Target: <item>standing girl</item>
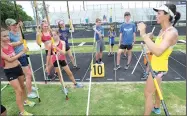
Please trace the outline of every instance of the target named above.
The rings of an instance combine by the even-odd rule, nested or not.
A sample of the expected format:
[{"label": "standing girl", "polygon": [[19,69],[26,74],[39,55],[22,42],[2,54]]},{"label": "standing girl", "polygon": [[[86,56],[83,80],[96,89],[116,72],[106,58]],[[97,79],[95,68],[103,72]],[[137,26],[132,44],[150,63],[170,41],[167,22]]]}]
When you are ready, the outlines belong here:
[{"label": "standing girl", "polygon": [[35,103],[28,100],[26,94],[26,92],[24,84],[24,74],[22,69],[21,66],[20,62],[18,61],[18,57],[19,58],[29,50],[25,48],[17,54],[15,53],[14,48],[17,44],[20,44],[20,42],[18,42],[10,43],[10,39],[8,35],[9,31],[1,28],[1,54],[2,62],[4,70],[5,76],[6,74],[7,79],[10,83],[10,84],[13,88],[15,92],[16,96],[16,102],[18,107],[20,111],[20,115],[34,115],[25,111],[23,105],[28,105],[31,107],[32,107],[36,104]]},{"label": "standing girl", "polygon": [[113,49],[113,47],[115,43],[114,38],[115,40],[116,35],[115,28],[114,30],[114,25],[111,25],[110,28],[109,32],[108,30],[109,42],[109,47],[110,49],[108,54],[109,56],[114,54]]},{"label": "standing girl", "polygon": [[[53,52],[54,47],[57,51],[57,54],[59,61],[60,66],[62,67],[69,77],[70,79],[74,84],[76,88],[81,88],[84,86],[80,83],[78,83],[76,82],[72,72],[71,71],[69,67],[66,62],[66,58],[65,55],[66,51],[65,50],[66,44],[65,42],[60,40],[59,34],[58,30],[53,29],[52,31],[52,35],[54,40],[54,45],[50,45],[50,48],[47,50],[49,50],[48,55],[49,56],[51,57],[53,65],[54,66],[57,73],[60,81],[62,85],[62,80],[60,74],[60,70],[59,70],[56,58],[55,53],[54,54]],[[47,64],[50,62],[48,61],[46,64]],[[53,54],[51,55],[52,52]]]}]

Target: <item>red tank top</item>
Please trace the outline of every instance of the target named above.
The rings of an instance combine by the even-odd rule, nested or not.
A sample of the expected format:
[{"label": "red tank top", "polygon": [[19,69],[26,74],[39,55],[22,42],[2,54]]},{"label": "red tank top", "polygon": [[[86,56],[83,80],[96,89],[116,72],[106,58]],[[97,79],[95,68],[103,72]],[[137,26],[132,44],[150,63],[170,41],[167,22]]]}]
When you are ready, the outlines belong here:
[{"label": "red tank top", "polygon": [[[2,48],[2,51],[7,55],[11,57],[15,56],[16,55],[13,47],[14,46],[8,45],[8,49],[4,48]],[[5,66],[4,58],[3,60],[1,57],[1,65],[0,66],[3,67]]]},{"label": "red tank top", "polygon": [[[66,59],[65,55],[61,54],[59,55],[57,55],[59,60],[65,60]],[[59,40],[59,44],[56,46],[62,50],[63,46],[62,42],[60,41]],[[52,55],[52,62],[54,63],[56,60],[56,56],[54,55],[56,54]],[[52,49],[53,51],[53,48]],[[57,50],[57,52],[58,52],[58,51]]]},{"label": "red tank top", "polygon": [[45,42],[51,40],[51,36],[50,35],[46,36],[42,33],[41,41],[44,43]]}]

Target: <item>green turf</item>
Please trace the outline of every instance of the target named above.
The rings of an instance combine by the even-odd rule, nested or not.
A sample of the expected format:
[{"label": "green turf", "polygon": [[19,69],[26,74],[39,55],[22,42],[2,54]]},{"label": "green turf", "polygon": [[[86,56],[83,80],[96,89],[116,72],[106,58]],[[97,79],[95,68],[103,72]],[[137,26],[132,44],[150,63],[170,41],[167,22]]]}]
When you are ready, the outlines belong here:
[{"label": "green turf", "polygon": [[[76,53],[91,53],[93,50],[93,46],[75,46],[74,49]],[[174,47],[174,51],[178,51],[181,50],[185,52],[186,50],[186,45],[184,44],[178,44]],[[141,51],[141,49],[142,49],[140,45],[134,45],[133,49],[131,50],[136,51]],[[29,54],[40,54],[40,51],[29,51]],[[105,52],[108,52],[110,48],[109,47],[108,45],[105,45]],[[117,51],[118,49],[118,45],[115,45],[114,47],[114,51]],[[43,49],[43,54],[45,54],[45,52]],[[73,47],[71,47],[71,50],[73,50]]]},{"label": "green turf", "polygon": [[[140,83],[129,84],[125,83],[119,84],[103,84],[92,84],[90,103],[90,115],[142,115],[144,111],[144,93],[143,93],[145,85]],[[42,103],[38,103],[37,99],[33,100],[38,104],[35,107],[31,108],[27,106],[25,109],[30,112],[34,113],[36,115],[84,115],[86,114],[88,86],[86,84],[84,89],[75,89],[69,86],[69,101],[65,101],[65,97],[60,89],[60,85],[51,85],[39,85],[39,90]],[[170,82],[168,83],[162,83],[163,94],[165,102],[171,115],[186,115],[186,82]],[[15,97],[13,89],[9,85],[1,94],[2,105],[5,105],[8,111],[8,115],[16,115],[18,111],[15,101]],[[162,108],[162,115],[164,115],[164,112]]]},{"label": "green turf", "polygon": [[[93,42],[93,38],[75,38],[77,39],[73,39],[74,44],[75,43],[88,42]],[[186,40],[186,36],[179,36],[179,40]],[[142,41],[144,40],[140,37],[136,37],[136,41]],[[104,39],[107,43],[108,41],[108,37],[105,37]],[[119,37],[117,37],[116,36],[115,41],[119,41]],[[35,40],[27,40],[31,42],[35,42]],[[72,41],[70,38],[69,43],[72,43]]]}]

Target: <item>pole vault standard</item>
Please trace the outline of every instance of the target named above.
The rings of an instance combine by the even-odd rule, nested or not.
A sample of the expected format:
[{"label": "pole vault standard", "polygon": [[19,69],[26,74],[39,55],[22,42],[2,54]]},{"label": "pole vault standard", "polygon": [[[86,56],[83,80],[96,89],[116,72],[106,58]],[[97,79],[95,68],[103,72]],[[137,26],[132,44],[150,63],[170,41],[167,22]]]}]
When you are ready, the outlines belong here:
[{"label": "pole vault standard", "polygon": [[73,23],[70,16],[69,7],[68,0],[67,3],[67,8],[69,21],[70,31],[71,35],[71,39],[73,48],[73,52],[75,64],[77,67],[76,57],[74,49],[74,45],[72,32],[74,32],[73,26],[72,22]]}]

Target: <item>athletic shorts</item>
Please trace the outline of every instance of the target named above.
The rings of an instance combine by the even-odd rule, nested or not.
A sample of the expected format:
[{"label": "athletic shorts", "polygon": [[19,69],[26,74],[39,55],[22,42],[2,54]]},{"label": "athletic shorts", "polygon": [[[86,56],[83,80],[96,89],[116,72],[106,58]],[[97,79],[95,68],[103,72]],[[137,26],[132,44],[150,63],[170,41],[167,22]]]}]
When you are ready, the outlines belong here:
[{"label": "athletic shorts", "polygon": [[122,49],[124,49],[131,50],[133,46],[131,45],[125,45],[121,44],[119,48]]},{"label": "athletic shorts", "polygon": [[[150,53],[147,53],[148,58],[151,63],[152,55],[153,55],[150,51]],[[146,57],[145,55],[144,57],[144,65],[147,66],[148,64]]]},{"label": "athletic shorts", "polygon": [[[47,57],[48,54],[48,50],[45,50],[46,54]],[[52,51],[51,50],[51,55],[53,55]]]},{"label": "athletic shorts", "polygon": [[68,45],[66,45],[66,51],[70,50],[70,46]]},{"label": "athletic shorts", "polygon": [[99,39],[101,40],[96,41],[96,52],[101,52],[105,50],[105,43],[103,39]]},{"label": "athletic shorts", "polygon": [[[67,65],[66,61],[64,60],[59,60],[59,63],[61,67],[63,67]],[[56,61],[53,63],[54,67],[58,67],[57,61]]]},{"label": "athletic shorts", "polygon": [[165,71],[152,71],[154,72],[156,76],[160,74],[163,74],[162,77],[166,75],[168,73]]},{"label": "athletic shorts", "polygon": [[9,82],[10,81],[17,79],[19,76],[25,75],[23,73],[23,71],[20,65],[17,66],[13,68],[5,69],[4,68],[4,72]]},{"label": "athletic shorts", "polygon": [[115,44],[114,40],[115,39],[109,38],[109,45],[114,46],[114,42]]},{"label": "athletic shorts", "polygon": [[27,57],[29,56],[26,55],[24,56],[23,56],[19,58],[18,59],[21,64],[22,67],[24,67],[28,66],[29,63]]},{"label": "athletic shorts", "polygon": [[1,106],[1,113],[3,113],[7,110],[6,109],[2,104]]}]

